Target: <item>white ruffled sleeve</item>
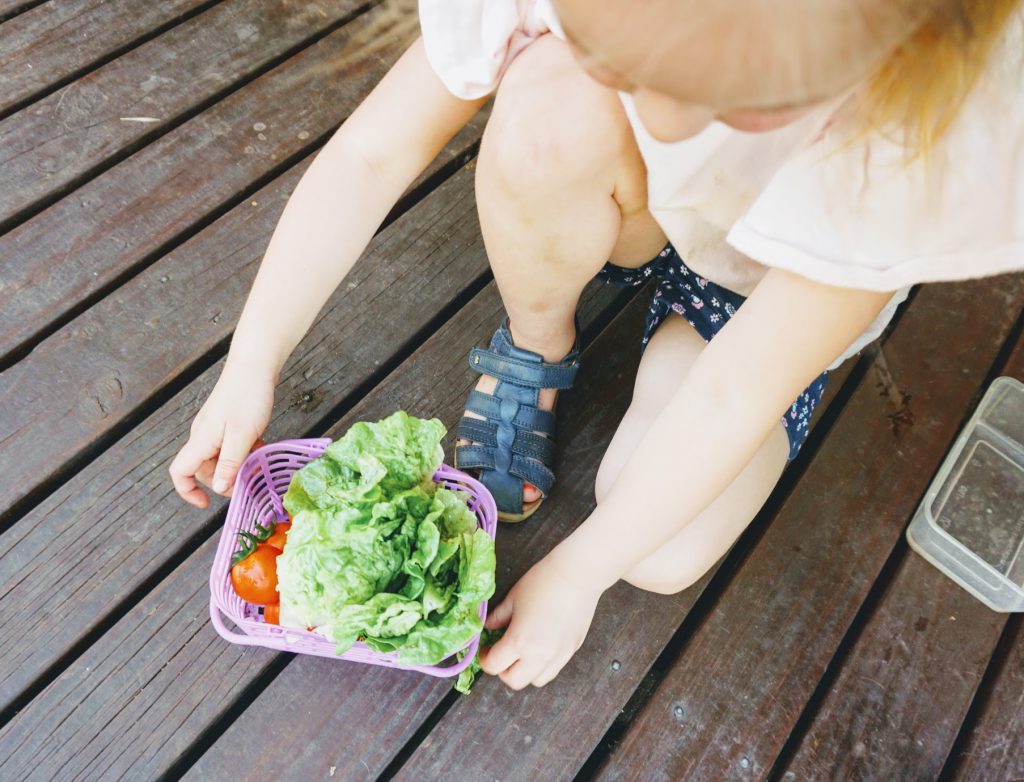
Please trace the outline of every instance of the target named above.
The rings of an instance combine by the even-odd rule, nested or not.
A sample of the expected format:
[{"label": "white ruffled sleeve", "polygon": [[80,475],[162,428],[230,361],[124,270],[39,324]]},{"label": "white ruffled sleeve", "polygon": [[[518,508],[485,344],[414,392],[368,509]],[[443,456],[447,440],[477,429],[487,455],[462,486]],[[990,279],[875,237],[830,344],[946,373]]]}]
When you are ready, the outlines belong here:
[{"label": "white ruffled sleeve", "polygon": [[1024,89],[1017,55],[1009,62],[997,62],[966,101],[957,119],[926,157],[907,163],[901,146],[874,133],[863,141],[843,144],[837,137],[830,150],[828,137],[785,162],[743,217],[732,226],[726,239],[732,247],[765,265],[779,267],[826,284],[879,291],[897,290],[917,283],[965,279],[1024,269]]},{"label": "white ruffled sleeve", "polygon": [[504,72],[517,54],[546,32],[553,32],[563,37],[551,4],[549,0],[419,0],[420,25],[427,58],[439,78],[456,97],[469,100],[487,95],[495,89]]}]

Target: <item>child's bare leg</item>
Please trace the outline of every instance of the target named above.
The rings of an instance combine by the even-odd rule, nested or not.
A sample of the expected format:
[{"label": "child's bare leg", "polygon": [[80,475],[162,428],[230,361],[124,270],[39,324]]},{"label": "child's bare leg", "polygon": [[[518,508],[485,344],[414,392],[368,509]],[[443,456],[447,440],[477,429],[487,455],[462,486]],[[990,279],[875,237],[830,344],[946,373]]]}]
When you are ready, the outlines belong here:
[{"label": "child's bare leg", "polygon": [[[548,35],[524,50],[504,75],[482,143],[477,169],[476,190],[482,231],[491,266],[509,316],[514,345],[541,354],[547,362],[559,362],[571,349],[575,340],[574,317],[581,290],[610,258],[626,266],[637,266],[657,254],[665,239],[646,209],[646,171],[616,93],[593,82],[579,67],[565,44]],[[555,391],[541,390],[540,408],[552,409]],[[484,375],[477,389],[490,394],[497,381]],[[523,499],[529,503],[540,495],[528,485]]]},{"label": "child's bare leg", "polygon": [[[662,547],[637,565],[624,579],[645,590],[667,594],[679,592],[699,580],[728,550],[759,510],[776,484],[786,464],[789,451],[788,438],[781,422],[744,470],[717,499]],[[622,467],[646,432],[683,380],[706,343],[681,317],[670,315],[655,333],[645,352],[637,376],[631,405],[615,434],[598,471],[595,492],[599,504],[614,482]],[[679,434],[679,448],[710,447],[715,445],[687,442],[684,432]],[[686,476],[680,476],[680,486],[685,490]]]}]

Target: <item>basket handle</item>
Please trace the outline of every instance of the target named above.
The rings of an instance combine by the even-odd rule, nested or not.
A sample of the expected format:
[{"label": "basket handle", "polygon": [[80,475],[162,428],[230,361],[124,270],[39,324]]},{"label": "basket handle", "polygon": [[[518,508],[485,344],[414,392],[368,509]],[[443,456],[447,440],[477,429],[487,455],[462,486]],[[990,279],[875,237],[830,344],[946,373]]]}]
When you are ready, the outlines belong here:
[{"label": "basket handle", "polygon": [[214,601],[211,596],[210,605],[210,617],[214,628],[221,637],[230,642],[243,645],[261,645],[259,639],[253,637],[248,635],[234,632],[227,628],[224,623],[220,609],[216,606]]}]

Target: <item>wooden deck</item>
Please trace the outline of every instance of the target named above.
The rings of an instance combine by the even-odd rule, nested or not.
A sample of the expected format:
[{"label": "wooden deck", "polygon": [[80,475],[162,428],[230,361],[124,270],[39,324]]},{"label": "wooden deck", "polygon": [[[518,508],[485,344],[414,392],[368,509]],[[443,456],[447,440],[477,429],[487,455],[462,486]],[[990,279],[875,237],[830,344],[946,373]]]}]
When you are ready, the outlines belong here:
[{"label": "wooden deck", "polygon": [[[751,527],[714,572],[684,594],[661,598],[620,584],[604,596],[587,642],[554,684],[516,694],[488,677],[466,698],[428,676],[228,645],[209,625],[207,579],[226,502],[198,512],[174,495],[166,469],[221,369],[231,331],[284,202],[310,159],[418,32],[412,0],[161,0],[0,0],[0,672],[0,780],[18,780],[502,780],[1010,780],[1024,777],[1024,635],[1020,618],[992,613],[908,550],[902,532],[934,472],[989,381],[1001,373],[1024,379],[1024,275],[918,289],[880,343],[835,373],[808,443]],[[340,434],[355,420],[379,417],[399,408],[454,424],[474,379],[465,355],[490,335],[502,311],[476,224],[472,167],[486,114],[462,133],[400,203],[346,283],[336,292],[283,372],[267,439]],[[498,530],[499,594],[590,512],[595,469],[630,396],[644,296],[594,285],[581,304],[587,349],[581,380],[561,406],[559,485],[539,518]]]}]

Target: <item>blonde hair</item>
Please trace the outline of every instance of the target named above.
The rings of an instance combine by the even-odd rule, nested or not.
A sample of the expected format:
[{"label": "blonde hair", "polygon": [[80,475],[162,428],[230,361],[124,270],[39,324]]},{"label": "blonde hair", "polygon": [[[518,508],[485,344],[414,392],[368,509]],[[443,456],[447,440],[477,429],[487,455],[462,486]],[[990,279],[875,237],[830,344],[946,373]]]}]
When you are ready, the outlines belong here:
[{"label": "blonde hair", "polygon": [[926,152],[952,123],[985,67],[991,53],[1021,0],[939,0],[934,13],[883,61],[870,76],[863,106],[867,130],[883,131],[894,128],[903,135],[902,142],[911,158]]}]

